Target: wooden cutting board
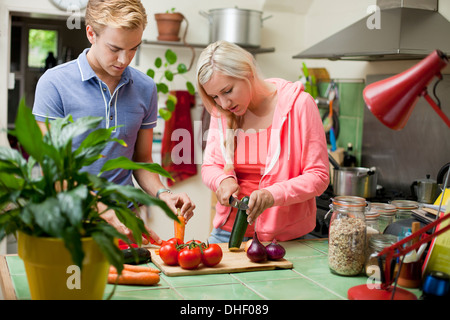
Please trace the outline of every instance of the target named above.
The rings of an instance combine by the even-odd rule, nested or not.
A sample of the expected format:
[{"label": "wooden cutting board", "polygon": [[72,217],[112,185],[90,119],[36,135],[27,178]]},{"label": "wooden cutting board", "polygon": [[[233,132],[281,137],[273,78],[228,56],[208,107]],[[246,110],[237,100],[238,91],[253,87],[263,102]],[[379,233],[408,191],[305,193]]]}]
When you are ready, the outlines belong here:
[{"label": "wooden cutting board", "polygon": [[194,270],[186,270],[178,266],[169,266],[164,263],[160,257],[154,253],[157,248],[148,248],[151,252],[151,258],[153,263],[167,276],[186,276],[190,275],[213,274],[241,272],[282,269],[288,269],[293,268],[293,263],[285,259],[274,261],[267,261],[260,263],[255,263],[249,260],[244,249],[244,244],[241,245],[241,249],[236,252],[229,252],[227,243],[222,243],[218,245],[222,248],[223,253],[223,257],[220,263],[213,267],[207,267],[202,264],[200,264],[198,268]]}]

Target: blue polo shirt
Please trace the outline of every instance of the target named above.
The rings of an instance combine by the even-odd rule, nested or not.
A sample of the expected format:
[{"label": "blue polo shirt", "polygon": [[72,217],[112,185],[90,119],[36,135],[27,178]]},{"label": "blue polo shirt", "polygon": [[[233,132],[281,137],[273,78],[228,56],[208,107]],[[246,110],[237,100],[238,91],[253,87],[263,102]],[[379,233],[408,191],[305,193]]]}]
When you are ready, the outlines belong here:
[{"label": "blue polo shirt", "polygon": [[[64,118],[71,113],[74,120],[87,116],[102,117],[101,127],[106,128],[121,126],[114,130],[112,137],[126,141],[127,147],[124,147],[117,143],[109,143],[102,153],[105,157],[82,169],[97,175],[105,162],[109,159],[113,159],[122,156],[132,159],[138,132],[141,129],[155,128],[157,121],[157,93],[155,83],[149,76],[131,67],[126,68],[117,87],[112,94],[106,84],[98,78],[88,62],[86,55],[89,49],[85,49],[77,59],[55,67],[46,71],[39,80],[36,89],[33,111],[36,120],[44,122],[48,119]],[[132,171],[119,169],[106,172],[102,175],[109,180],[122,185],[132,185]],[[77,148],[88,133],[74,139],[73,148]]]}]

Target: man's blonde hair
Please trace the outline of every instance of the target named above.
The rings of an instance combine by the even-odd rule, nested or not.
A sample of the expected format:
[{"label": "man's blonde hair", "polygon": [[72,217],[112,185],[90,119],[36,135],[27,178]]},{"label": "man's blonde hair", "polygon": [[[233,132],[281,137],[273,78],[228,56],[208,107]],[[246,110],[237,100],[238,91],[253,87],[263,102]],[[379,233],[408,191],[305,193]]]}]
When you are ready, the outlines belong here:
[{"label": "man's blonde hair", "polygon": [[144,7],[140,0],[89,0],[86,10],[85,17],[85,24],[92,26],[96,33],[100,33],[105,27],[121,28],[130,29],[145,28],[147,24],[147,15]]}]

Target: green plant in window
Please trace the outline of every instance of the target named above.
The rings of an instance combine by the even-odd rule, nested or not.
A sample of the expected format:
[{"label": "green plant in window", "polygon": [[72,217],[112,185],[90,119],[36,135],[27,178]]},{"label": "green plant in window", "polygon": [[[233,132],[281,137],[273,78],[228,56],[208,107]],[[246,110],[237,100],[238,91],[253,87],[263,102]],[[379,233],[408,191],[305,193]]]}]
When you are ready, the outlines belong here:
[{"label": "green plant in window", "polygon": [[[156,58],[154,63],[155,69],[149,68],[146,74],[155,80],[158,94],[163,94],[167,97],[165,103],[165,108],[160,108],[159,111],[160,116],[165,120],[169,120],[174,110],[177,103],[176,97],[170,93],[169,85],[174,79],[176,75],[182,75],[188,72],[188,69],[184,63],[177,64],[177,60],[178,58],[176,53],[170,49],[167,49],[164,56],[164,60],[160,57]],[[186,88],[190,94],[195,94],[195,87],[190,81],[186,81]],[[161,71],[161,76],[158,81],[155,79],[156,71]]]}]

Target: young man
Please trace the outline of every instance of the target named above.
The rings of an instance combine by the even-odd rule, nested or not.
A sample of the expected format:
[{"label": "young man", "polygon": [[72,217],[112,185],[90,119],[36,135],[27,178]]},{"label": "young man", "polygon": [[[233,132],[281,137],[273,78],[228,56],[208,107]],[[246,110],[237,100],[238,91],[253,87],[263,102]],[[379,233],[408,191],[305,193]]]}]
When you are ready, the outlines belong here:
[{"label": "young man", "polygon": [[[45,123],[46,119],[62,118],[70,114],[75,119],[86,116],[104,117],[100,125],[106,128],[120,126],[113,131],[113,136],[126,142],[127,148],[113,142],[102,151],[106,157],[85,168],[96,175],[106,160],[124,156],[137,162],[152,162],[152,151],[153,129],[156,125],[157,117],[157,93],[155,84],[152,79],[143,73],[129,66],[141,42],[142,36],[147,23],[147,15],[140,0],[89,0],[86,10],[86,35],[92,46],[86,50],[75,60],[48,70],[39,80],[36,90],[33,113],[42,131],[46,130]],[[177,208],[181,208],[181,214],[188,220],[192,217],[195,206],[186,194],[172,194],[160,181],[159,175],[143,170],[132,171],[122,169],[107,172],[103,175],[107,179],[121,185],[133,185],[132,174],[142,189],[166,202],[175,213]],[[113,211],[103,213],[102,217],[123,233],[131,237],[130,232],[120,222]],[[156,233],[149,229],[150,235],[158,244],[161,240]],[[73,144],[77,147],[84,137],[79,137]]]}]

